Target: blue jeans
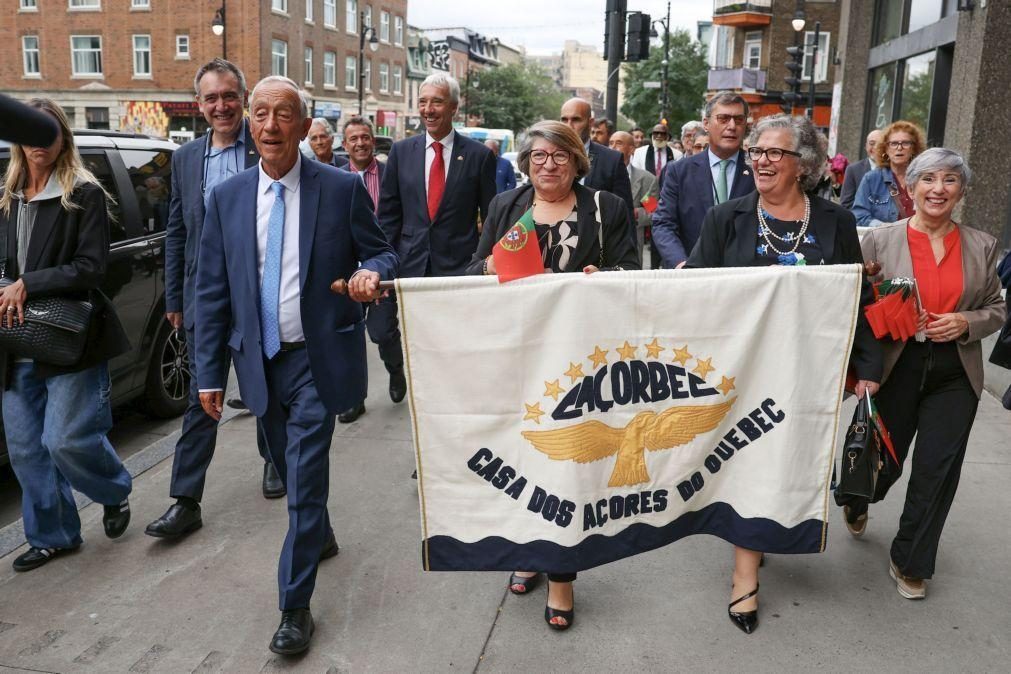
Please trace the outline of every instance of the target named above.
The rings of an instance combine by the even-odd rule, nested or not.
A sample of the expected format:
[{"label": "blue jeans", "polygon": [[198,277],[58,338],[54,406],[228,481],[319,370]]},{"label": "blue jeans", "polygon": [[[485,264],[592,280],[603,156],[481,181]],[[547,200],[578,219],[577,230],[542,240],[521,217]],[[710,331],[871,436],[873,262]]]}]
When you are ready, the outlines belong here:
[{"label": "blue jeans", "polygon": [[132,480],[106,437],[112,423],[108,366],[104,363],[82,371],[43,379],[36,375],[34,363],[13,363],[10,388],[2,392],[3,418],[10,460],[23,491],[23,522],[26,538],[30,545],[41,548],[69,548],[81,545],[80,522],[72,488],[104,506],[120,504],[131,492]]}]

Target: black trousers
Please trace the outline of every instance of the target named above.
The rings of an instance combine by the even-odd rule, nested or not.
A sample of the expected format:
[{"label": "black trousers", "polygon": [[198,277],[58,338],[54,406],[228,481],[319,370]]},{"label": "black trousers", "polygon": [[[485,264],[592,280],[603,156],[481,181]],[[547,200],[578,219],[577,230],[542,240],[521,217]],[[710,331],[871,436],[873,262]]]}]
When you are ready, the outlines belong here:
[{"label": "black trousers", "polygon": [[[897,533],[891,545],[891,559],[905,576],[929,580],[933,575],[940,536],[957,489],[968,440],[979,402],[966,375],[954,343],[920,343],[909,341],[890,375],[876,397],[877,406],[891,435],[900,465],[904,464],[914,437],[916,441],[904,506]],[[900,470],[879,478],[876,490],[876,500],[882,499],[900,475]],[[867,508],[867,500],[850,497],[848,504],[857,513]]]}]

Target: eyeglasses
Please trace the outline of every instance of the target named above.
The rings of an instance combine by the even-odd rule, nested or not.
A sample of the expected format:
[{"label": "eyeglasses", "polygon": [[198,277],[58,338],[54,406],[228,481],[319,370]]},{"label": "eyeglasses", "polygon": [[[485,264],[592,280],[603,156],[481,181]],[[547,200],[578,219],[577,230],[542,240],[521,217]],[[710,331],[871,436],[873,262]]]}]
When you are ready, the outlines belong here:
[{"label": "eyeglasses", "polygon": [[910,140],[906,140],[902,141],[888,141],[888,147],[892,149],[896,149],[903,148],[903,149],[910,148],[914,145],[914,142]]},{"label": "eyeglasses", "polygon": [[548,157],[551,157],[555,165],[560,166],[567,164],[570,159],[570,153],[565,151],[558,151],[551,153],[541,150],[535,150],[530,153],[530,161],[536,165],[544,165],[547,161]]},{"label": "eyeglasses", "polygon": [[694,150],[701,150],[706,149],[707,145],[703,143],[697,143],[692,146],[693,151]]},{"label": "eyeglasses", "polygon": [[743,125],[746,121],[746,117],[743,115],[717,114],[713,116],[719,124],[724,125],[728,124],[731,120],[735,122],[736,125]]},{"label": "eyeglasses", "polygon": [[748,149],[748,155],[753,162],[759,160],[763,154],[767,157],[770,162],[778,162],[782,159],[784,155],[789,155],[797,157],[802,157],[800,153],[780,148],[764,148],[753,146]]}]

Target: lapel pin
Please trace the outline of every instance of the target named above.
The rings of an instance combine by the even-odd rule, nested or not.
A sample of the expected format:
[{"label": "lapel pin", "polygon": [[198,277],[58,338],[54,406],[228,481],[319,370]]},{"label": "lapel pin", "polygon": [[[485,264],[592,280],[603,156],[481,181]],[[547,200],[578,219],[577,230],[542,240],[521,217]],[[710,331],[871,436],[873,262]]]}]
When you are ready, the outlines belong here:
[{"label": "lapel pin", "polygon": [[456,160],[461,161],[463,160],[462,154],[461,156],[457,156]]},{"label": "lapel pin", "polygon": [[749,176],[750,174],[751,173],[747,170],[744,170],[743,173],[744,176]]}]

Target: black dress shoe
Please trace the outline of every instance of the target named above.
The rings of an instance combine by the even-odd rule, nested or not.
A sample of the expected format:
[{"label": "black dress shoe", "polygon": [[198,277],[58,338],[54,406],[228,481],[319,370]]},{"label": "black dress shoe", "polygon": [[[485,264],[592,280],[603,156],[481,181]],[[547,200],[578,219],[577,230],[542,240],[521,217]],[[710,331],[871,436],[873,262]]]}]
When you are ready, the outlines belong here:
[{"label": "black dress shoe", "polygon": [[80,546],[76,546],[71,548],[42,548],[32,547],[13,561],[12,568],[17,572],[24,572],[32,570],[45,564],[57,556],[75,551]]},{"label": "black dress shoe", "polygon": [[248,409],[246,405],[241,398],[231,398],[226,401],[226,404],[229,408],[239,410],[246,410]]},{"label": "black dress shoe", "polygon": [[309,608],[301,608],[282,611],[282,617],[281,622],[271,641],[269,648],[272,652],[283,655],[292,655],[300,653],[308,649],[314,629],[314,624]]},{"label": "black dress shoe", "polygon": [[728,614],[730,619],[736,626],[747,634],[751,634],[757,629],[758,619],[758,610],[742,612],[736,612],[732,610],[735,605],[757,595],[759,589],[757,584],[755,590],[731,602],[728,606]]},{"label": "black dress shoe", "polygon": [[105,534],[108,538],[113,539],[120,537],[128,527],[131,517],[130,509],[128,500],[124,499],[122,503],[118,505],[109,506],[107,505],[103,506],[104,511],[103,516],[103,523]]},{"label": "black dress shoe", "polygon": [[328,539],[321,550],[320,557],[320,561],[335,557],[339,554],[339,546],[333,532],[331,531]]},{"label": "black dress shoe", "polygon": [[145,534],[158,538],[172,539],[181,537],[202,527],[202,520],[199,505],[193,510],[177,503],[171,506],[163,516],[150,523],[145,530]]},{"label": "black dress shoe", "polygon": [[286,495],[286,488],[275,467],[271,462],[265,462],[262,481],[262,491],[264,498],[271,499],[279,498]]},{"label": "black dress shoe", "polygon": [[404,398],[407,392],[407,384],[405,374],[402,368],[390,374],[389,392],[391,399],[394,403],[400,403]]},{"label": "black dress shoe", "polygon": [[343,412],[338,415],[338,421],[343,424],[351,423],[355,421],[366,412],[364,401],[359,404]]}]

